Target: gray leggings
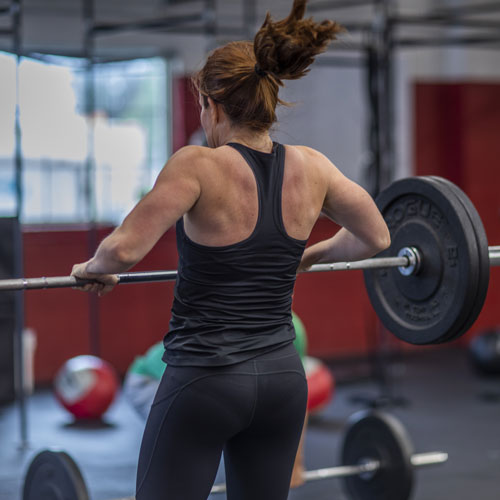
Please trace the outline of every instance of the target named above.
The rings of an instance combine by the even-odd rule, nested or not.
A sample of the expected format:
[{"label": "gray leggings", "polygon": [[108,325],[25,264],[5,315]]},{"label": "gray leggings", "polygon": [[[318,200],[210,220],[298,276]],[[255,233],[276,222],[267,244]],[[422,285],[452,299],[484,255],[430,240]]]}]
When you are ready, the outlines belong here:
[{"label": "gray leggings", "polygon": [[176,367],[168,365],[153,402],[144,433],[139,459],[137,478],[136,500],[204,500],[209,496],[223,451],[228,500],[286,500],[295,457],[304,421],[307,399],[307,384],[302,363],[292,343],[279,349],[245,362],[225,367]]}]

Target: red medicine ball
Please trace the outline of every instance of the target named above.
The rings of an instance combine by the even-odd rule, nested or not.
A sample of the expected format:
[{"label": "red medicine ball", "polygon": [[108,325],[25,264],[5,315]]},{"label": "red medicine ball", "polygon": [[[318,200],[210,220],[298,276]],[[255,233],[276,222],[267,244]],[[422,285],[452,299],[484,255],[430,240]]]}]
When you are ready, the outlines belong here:
[{"label": "red medicine ball", "polygon": [[118,379],[112,366],[105,361],[97,357],[89,355],[82,355],[70,359],[64,363],[56,375],[54,382],[55,395],[58,401],[71,413],[78,419],[97,419],[103,415],[114,399],[119,385]]},{"label": "red medicine ball", "polygon": [[333,397],[335,386],[335,380],[333,375],[323,362],[316,358],[308,356],[306,356],[304,360],[304,364],[308,385],[308,396],[307,409],[311,414],[319,411],[329,404]]}]

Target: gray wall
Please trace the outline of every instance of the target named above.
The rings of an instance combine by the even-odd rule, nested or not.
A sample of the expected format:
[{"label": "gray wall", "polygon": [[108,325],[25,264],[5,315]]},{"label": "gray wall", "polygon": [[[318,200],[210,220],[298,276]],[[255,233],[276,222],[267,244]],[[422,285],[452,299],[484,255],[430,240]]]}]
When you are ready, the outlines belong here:
[{"label": "gray wall", "polygon": [[367,110],[364,85],[365,71],[357,68],[340,68],[316,66],[301,80],[289,82],[280,96],[287,101],[296,103],[291,108],[281,107],[278,112],[279,122],[273,135],[277,140],[285,143],[306,145],[320,150],[347,175],[358,182],[362,181],[363,164],[367,159]]}]

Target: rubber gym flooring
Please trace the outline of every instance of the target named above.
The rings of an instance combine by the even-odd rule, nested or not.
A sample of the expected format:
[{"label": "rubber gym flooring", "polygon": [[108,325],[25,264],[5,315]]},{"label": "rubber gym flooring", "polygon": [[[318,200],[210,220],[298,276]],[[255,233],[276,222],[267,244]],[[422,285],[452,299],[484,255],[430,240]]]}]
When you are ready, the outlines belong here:
[{"label": "rubber gym flooring", "polygon": [[[420,350],[415,354],[400,356],[387,365],[391,389],[389,398],[387,389],[366,376],[370,371],[365,364],[339,363],[332,366],[338,382],[334,399],[324,410],[311,418],[306,440],[305,458],[308,469],[337,465],[339,448],[346,420],[353,413],[374,403],[386,402],[393,403],[402,398],[405,405],[387,405],[384,410],[398,417],[408,431],[416,452],[447,451],[450,459],[444,464],[416,470],[412,499],[417,500],[499,500],[500,493],[500,378],[485,378],[477,374],[468,363],[466,350],[448,347]],[[47,447],[64,449],[72,455],[82,470],[92,500],[105,500],[127,496],[133,492],[136,462],[143,422],[120,396],[108,412],[102,424],[76,424],[66,412],[59,407],[50,390],[38,390],[29,400],[29,449],[20,450],[19,411],[14,405],[0,407],[0,500],[20,500],[23,477],[27,466],[37,451]],[[309,483],[290,492],[289,500],[347,500],[340,479],[328,479]],[[210,500],[225,499],[225,495],[211,495]],[[224,481],[223,471],[219,470],[217,482]]]}]

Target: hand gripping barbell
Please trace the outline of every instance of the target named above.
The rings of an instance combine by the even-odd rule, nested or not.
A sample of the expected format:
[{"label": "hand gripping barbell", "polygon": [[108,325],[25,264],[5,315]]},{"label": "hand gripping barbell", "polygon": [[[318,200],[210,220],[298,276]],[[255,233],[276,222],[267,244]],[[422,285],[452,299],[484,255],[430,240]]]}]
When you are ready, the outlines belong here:
[{"label": "hand gripping barbell", "polygon": [[[413,485],[413,471],[415,467],[434,465],[444,463],[449,456],[443,452],[414,453],[410,439],[402,423],[392,415],[379,411],[360,411],[349,419],[341,448],[341,466],[313,470],[305,472],[304,477],[305,482],[334,478],[343,478],[345,492],[351,500],[407,500],[410,496]],[[69,498],[73,500],[89,500],[89,494],[82,475],[74,460],[66,452],[45,450],[36,455],[29,467],[25,479],[23,493],[23,500],[38,500],[42,498]],[[226,492],[226,484],[217,484],[211,490],[212,494]],[[120,500],[135,500],[132,496]]]},{"label": "hand gripping barbell", "polygon": [[[366,288],[375,311],[386,328],[402,340],[415,344],[430,344],[451,341],[464,334],[476,319],[482,309],[488,288],[490,266],[500,266],[500,246],[489,247],[480,217],[470,200],[457,186],[443,178],[429,176],[406,178],[393,183],[377,197],[376,202],[389,227],[392,242],[390,248],[375,258],[358,261],[314,265],[307,272],[354,270],[364,270]],[[68,276],[56,277],[0,280],[0,291],[71,287],[82,285],[90,281]],[[118,274],[119,284],[176,280],[177,270]]]}]

